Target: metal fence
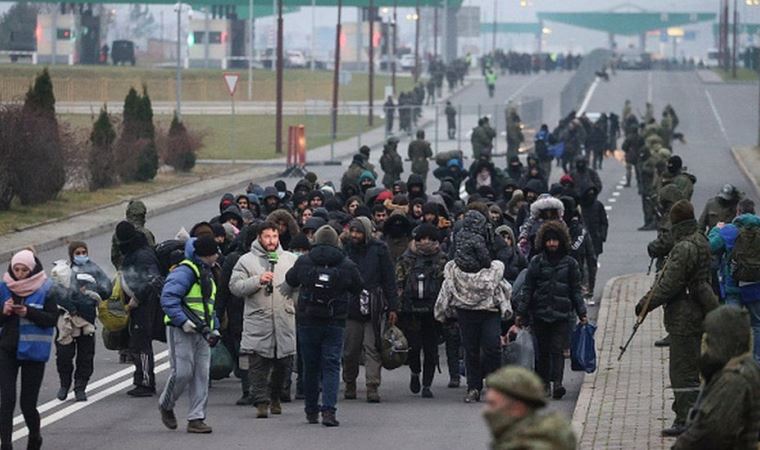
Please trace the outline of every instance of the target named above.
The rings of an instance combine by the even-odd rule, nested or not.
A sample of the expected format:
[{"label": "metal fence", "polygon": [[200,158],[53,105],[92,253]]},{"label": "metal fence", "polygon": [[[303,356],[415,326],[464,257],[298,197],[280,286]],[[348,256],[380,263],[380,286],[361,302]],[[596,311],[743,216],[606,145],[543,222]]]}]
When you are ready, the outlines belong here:
[{"label": "metal fence", "polygon": [[565,116],[580,106],[586,93],[596,76],[596,72],[606,66],[613,54],[609,49],[596,49],[584,57],[581,63],[572,78],[567,82],[560,95],[560,115]]}]

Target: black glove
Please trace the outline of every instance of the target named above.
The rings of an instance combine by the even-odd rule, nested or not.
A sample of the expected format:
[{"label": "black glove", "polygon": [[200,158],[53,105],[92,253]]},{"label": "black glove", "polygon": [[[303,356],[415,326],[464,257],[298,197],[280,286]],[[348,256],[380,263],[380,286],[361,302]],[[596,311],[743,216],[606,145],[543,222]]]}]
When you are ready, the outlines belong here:
[{"label": "black glove", "polygon": [[641,313],[643,309],[643,304],[640,300],[640,302],[636,304],[635,311],[635,315],[638,317]]}]

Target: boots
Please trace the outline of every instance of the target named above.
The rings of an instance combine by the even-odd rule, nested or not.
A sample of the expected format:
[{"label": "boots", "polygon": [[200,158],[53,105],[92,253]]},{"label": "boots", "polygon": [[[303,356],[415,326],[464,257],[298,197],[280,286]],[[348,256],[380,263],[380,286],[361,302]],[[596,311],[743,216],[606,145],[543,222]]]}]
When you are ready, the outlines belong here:
[{"label": "boots", "polygon": [[412,373],[411,375],[410,386],[410,390],[413,394],[417,394],[419,393],[421,388],[420,381],[420,377],[418,373]]},{"label": "boots", "polygon": [[306,418],[308,423],[311,424],[318,424],[319,422],[319,414],[315,412],[313,413],[306,413]]},{"label": "boots", "polygon": [[670,337],[671,336],[667,335],[665,337],[659,340],[655,341],[654,346],[657,347],[669,347],[670,345]]},{"label": "boots", "polygon": [[279,399],[273,399],[270,407],[270,411],[272,415],[278,415],[282,414],[281,400]]},{"label": "boots", "polygon": [[173,410],[166,410],[160,407],[159,408],[162,422],[168,429],[173,430],[177,429],[178,425],[176,417]]},{"label": "boots", "polygon": [[357,386],[355,381],[351,382],[346,382],[345,385],[344,399],[348,400],[352,400],[357,398]]},{"label": "boots", "polygon": [[370,403],[380,403],[381,401],[378,390],[378,386],[374,385],[368,385],[367,388],[367,402]]},{"label": "boots", "polygon": [[327,427],[336,427],[340,425],[339,421],[336,418],[336,413],[333,411],[322,411],[322,424]]},{"label": "boots", "polygon": [[459,388],[461,383],[461,379],[460,379],[459,375],[455,376],[450,377],[450,380],[448,384],[448,388]]},{"label": "boots", "polygon": [[58,391],[57,394],[57,399],[61,401],[65,401],[67,397],[69,391],[69,387],[65,386],[61,386]]},{"label": "boots", "polygon": [[261,403],[257,405],[256,404],[257,411],[256,418],[259,419],[263,419],[268,418],[269,410],[269,404],[267,403]]},{"label": "boots", "polygon": [[187,427],[187,432],[195,434],[207,434],[212,433],[212,428],[208,425],[201,419],[195,419],[189,421]]}]

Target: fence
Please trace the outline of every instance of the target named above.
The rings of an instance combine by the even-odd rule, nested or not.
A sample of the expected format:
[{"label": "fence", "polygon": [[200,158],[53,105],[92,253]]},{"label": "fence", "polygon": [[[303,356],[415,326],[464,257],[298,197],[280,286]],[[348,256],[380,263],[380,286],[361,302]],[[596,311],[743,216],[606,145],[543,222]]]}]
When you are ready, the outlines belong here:
[{"label": "fence", "polygon": [[612,56],[612,51],[605,49],[596,49],[584,57],[581,63],[575,73],[565,86],[560,95],[560,114],[564,116],[577,109],[582,102],[585,95],[596,76],[596,72],[606,66]]}]

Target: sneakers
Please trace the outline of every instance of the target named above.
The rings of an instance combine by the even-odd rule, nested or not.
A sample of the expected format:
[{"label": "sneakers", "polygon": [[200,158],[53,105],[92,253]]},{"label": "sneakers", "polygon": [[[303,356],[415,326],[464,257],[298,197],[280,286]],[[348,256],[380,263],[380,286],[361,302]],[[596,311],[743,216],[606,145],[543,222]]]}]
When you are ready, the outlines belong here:
[{"label": "sneakers", "polygon": [[277,399],[274,399],[271,404],[270,407],[270,411],[272,415],[278,415],[282,414],[282,411],[281,400]]},{"label": "sneakers", "polygon": [[422,392],[421,397],[424,398],[433,398],[433,395],[431,390],[429,386],[426,386],[422,388]]},{"label": "sneakers", "polygon": [[237,400],[236,403],[237,406],[252,406],[253,404],[253,398],[248,394],[243,394],[240,399]]},{"label": "sneakers", "polygon": [[344,399],[347,400],[352,400],[357,398],[357,389],[356,382],[346,382],[345,385]]},{"label": "sneakers", "polygon": [[155,395],[155,389],[143,386],[138,386],[127,392],[127,395],[138,398],[143,397],[150,397]]},{"label": "sneakers", "polygon": [[380,403],[381,401],[378,390],[378,386],[367,386],[367,403]]},{"label": "sneakers", "polygon": [[562,398],[566,393],[566,389],[561,385],[555,385],[552,391],[552,398],[556,400],[558,400]]},{"label": "sneakers", "polygon": [[322,411],[322,422],[323,426],[330,427],[336,427],[340,425],[339,421],[336,419],[336,415],[334,411]]},{"label": "sneakers", "polygon": [[201,419],[196,419],[188,421],[187,430],[188,433],[201,434],[207,434],[212,433],[212,428],[208,425]]},{"label": "sneakers", "polygon": [[448,388],[459,388],[461,383],[459,375],[455,377],[451,377],[449,382],[448,384]]},{"label": "sneakers", "polygon": [[476,389],[472,389],[471,391],[470,389],[464,399],[465,403],[470,403],[479,402],[480,398],[480,392]]},{"label": "sneakers", "polygon": [[319,414],[317,413],[306,413],[306,419],[309,424],[318,424],[319,422]]},{"label": "sneakers", "polygon": [[[160,413],[162,422],[167,429],[173,430],[177,429],[178,425],[176,417],[173,410],[165,410],[159,406]],[[188,423],[188,432],[190,426]]]},{"label": "sneakers", "polygon": [[85,402],[87,401],[87,397],[86,393],[84,389],[75,389],[74,393],[75,395],[75,400],[78,402]]},{"label": "sneakers", "polygon": [[414,394],[418,394],[420,391],[421,387],[419,375],[414,373],[411,376],[410,385],[409,387],[411,392]]},{"label": "sneakers", "polygon": [[659,340],[655,341],[654,346],[657,347],[669,347],[670,345],[670,336],[668,335],[663,338]]},{"label": "sneakers", "polygon": [[69,387],[63,387],[63,386],[59,388],[59,389],[56,396],[58,400],[63,401],[65,401],[67,397],[69,391]]},{"label": "sneakers", "polygon": [[258,419],[263,419],[268,418],[269,412],[269,404],[265,403],[261,403],[255,406],[257,410],[256,417]]}]

